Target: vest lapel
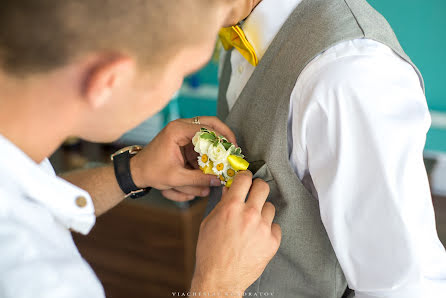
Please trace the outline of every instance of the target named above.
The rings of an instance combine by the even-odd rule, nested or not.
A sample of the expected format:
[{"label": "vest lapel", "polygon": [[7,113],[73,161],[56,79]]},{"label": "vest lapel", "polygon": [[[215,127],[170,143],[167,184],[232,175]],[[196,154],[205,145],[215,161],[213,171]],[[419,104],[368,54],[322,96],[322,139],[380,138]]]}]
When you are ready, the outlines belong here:
[{"label": "vest lapel", "polygon": [[227,90],[229,85],[232,72],[231,60],[232,50],[229,50],[226,54],[222,69],[221,76],[219,83],[218,99],[217,106],[217,115],[223,122],[229,113],[229,107],[226,95]]}]

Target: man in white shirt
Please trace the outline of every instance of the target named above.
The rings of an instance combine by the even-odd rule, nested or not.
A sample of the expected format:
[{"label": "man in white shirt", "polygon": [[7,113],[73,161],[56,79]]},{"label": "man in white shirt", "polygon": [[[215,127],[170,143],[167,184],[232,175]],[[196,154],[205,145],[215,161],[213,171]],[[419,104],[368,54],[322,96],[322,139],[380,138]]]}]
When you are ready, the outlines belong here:
[{"label": "man in white shirt", "polygon": [[[158,0],[138,1],[74,1],[3,1],[0,15],[0,298],[51,297],[104,297],[103,289],[90,267],[81,257],[72,240],[70,230],[87,234],[95,223],[95,217],[111,208],[128,194],[117,180],[120,176],[109,167],[68,175],[65,180],[56,176],[47,159],[68,136],[75,135],[91,141],[106,142],[113,140],[163,107],[180,84],[184,76],[202,66],[210,58],[218,29],[223,25],[233,24],[244,18],[256,4],[251,1],[171,1]],[[279,247],[281,234],[280,227],[273,223],[274,205],[265,202],[269,190],[267,184],[259,180],[253,181],[249,171],[238,174],[230,190],[226,191],[218,208],[202,225],[197,250],[196,270],[192,286],[192,291],[219,294],[228,293],[239,296],[260,274]],[[175,191],[175,199],[184,200],[209,193],[209,186],[219,182],[199,171],[186,169],[182,151],[202,125],[214,129],[235,142],[234,136],[228,127],[212,116],[194,120],[179,120],[171,123],[143,150],[127,161],[126,179],[142,190],[148,187]],[[199,26],[204,19],[207,26]]]},{"label": "man in white shirt", "polygon": [[[305,186],[319,202],[320,216],[348,284],[357,297],[446,297],[446,253],[436,233],[434,212],[422,154],[430,121],[429,113],[420,79],[415,68],[389,47],[372,39],[362,37],[341,42],[321,52],[309,62],[300,74],[289,97],[288,130],[289,165]],[[277,60],[272,55],[268,56],[268,64],[263,64],[262,73],[255,72],[272,45],[276,46],[274,54],[282,54],[290,42],[282,34],[278,39],[276,36],[292,13],[298,10],[301,18],[312,9],[319,9],[324,1],[308,0],[263,0],[241,26],[260,63],[256,68],[235,48],[230,55],[223,53],[222,60],[231,70],[227,89],[220,90],[220,99],[229,111],[228,124],[239,118],[247,127],[256,125],[246,120],[257,117],[245,115],[265,103],[259,101],[260,90],[270,88],[269,83],[261,81]],[[259,280],[260,290],[265,283],[280,285],[283,281],[280,276],[271,274]],[[328,1],[343,11],[363,1]],[[320,27],[301,28],[308,31],[308,43],[312,43]],[[309,46],[295,43],[296,57]],[[282,226],[290,244],[302,234],[288,235]],[[246,131],[241,129],[241,139],[248,138]],[[285,255],[283,263],[295,264]],[[279,265],[269,269],[279,273]],[[280,124],[266,119],[267,125]],[[281,258],[270,264],[282,264]],[[264,113],[279,114],[272,109]],[[252,151],[258,156],[257,145]],[[327,18],[321,13],[315,18]],[[282,241],[281,250],[288,243]],[[285,252],[292,255],[292,247]],[[288,285],[293,291],[292,280]],[[277,291],[285,289],[278,285]],[[315,21],[317,25],[326,23]],[[284,254],[279,250],[278,257]],[[269,97],[270,102],[277,99]]]}]

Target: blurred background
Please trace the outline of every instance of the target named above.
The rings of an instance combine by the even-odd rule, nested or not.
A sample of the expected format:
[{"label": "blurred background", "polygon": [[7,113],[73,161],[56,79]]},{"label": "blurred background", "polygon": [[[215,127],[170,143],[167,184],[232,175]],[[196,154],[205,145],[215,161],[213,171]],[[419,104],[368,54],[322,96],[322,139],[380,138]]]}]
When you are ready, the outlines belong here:
[{"label": "blurred background", "polygon": [[[166,200],[155,190],[149,196],[135,201],[127,200],[102,217],[98,218],[96,226],[88,236],[73,235],[83,255],[92,266],[104,285],[107,297],[172,297],[172,292],[180,292],[188,289],[193,271],[195,248],[199,226],[207,199],[197,199],[190,203],[176,204]],[[441,0],[368,0],[371,4],[387,18],[393,27],[403,47],[421,71],[425,79],[427,100],[432,116],[432,126],[427,136],[425,151],[425,163],[430,178],[440,238],[446,245],[446,96],[444,88],[446,87],[446,3]],[[215,115],[218,89],[218,49],[215,56],[206,67],[185,79],[183,86],[165,109],[133,130],[126,133],[118,142],[111,144],[92,144],[74,138],[67,141],[54,155],[51,159],[58,172],[101,165],[109,162],[109,155],[119,148],[129,144],[146,144],[170,121],[180,118],[189,118],[201,115]]]}]

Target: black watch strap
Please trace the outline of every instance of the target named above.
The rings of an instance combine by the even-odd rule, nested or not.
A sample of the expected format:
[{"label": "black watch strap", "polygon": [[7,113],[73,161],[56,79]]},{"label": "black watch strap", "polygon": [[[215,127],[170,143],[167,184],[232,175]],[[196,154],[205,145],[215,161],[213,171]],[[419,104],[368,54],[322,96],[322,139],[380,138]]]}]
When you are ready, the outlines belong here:
[{"label": "black watch strap", "polygon": [[152,189],[150,187],[141,189],[136,186],[132,178],[130,168],[130,159],[132,155],[129,150],[128,150],[118,153],[120,154],[113,155],[113,160],[115,175],[118,183],[121,189],[126,195],[126,197],[131,197],[129,198],[135,199],[145,195]]}]

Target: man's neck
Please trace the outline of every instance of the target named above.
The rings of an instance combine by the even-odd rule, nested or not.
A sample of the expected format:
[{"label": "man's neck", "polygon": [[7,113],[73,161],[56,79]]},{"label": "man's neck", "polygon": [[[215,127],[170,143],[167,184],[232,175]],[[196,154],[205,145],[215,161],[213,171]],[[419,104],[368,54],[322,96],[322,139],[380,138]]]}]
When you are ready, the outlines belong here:
[{"label": "man's neck", "polygon": [[260,60],[267,50],[274,38],[295,8],[303,1],[301,0],[263,0],[246,20],[242,27],[248,39],[253,46]]},{"label": "man's neck", "polygon": [[[64,139],[54,139],[49,136],[44,129],[41,130],[32,128],[20,121],[11,122],[8,118],[8,125],[0,124],[0,134],[2,135],[14,144],[33,160],[37,163],[41,163],[46,158],[50,156],[60,145]],[[5,119],[3,112],[0,116],[3,119]]]},{"label": "man's neck", "polygon": [[28,87],[25,83],[25,87],[21,88],[15,83],[0,78],[0,133],[19,148],[33,160],[38,164],[48,157],[58,148],[68,135],[70,119],[66,119],[66,114],[63,110],[63,104],[58,103],[53,99],[53,95],[40,88]]}]

